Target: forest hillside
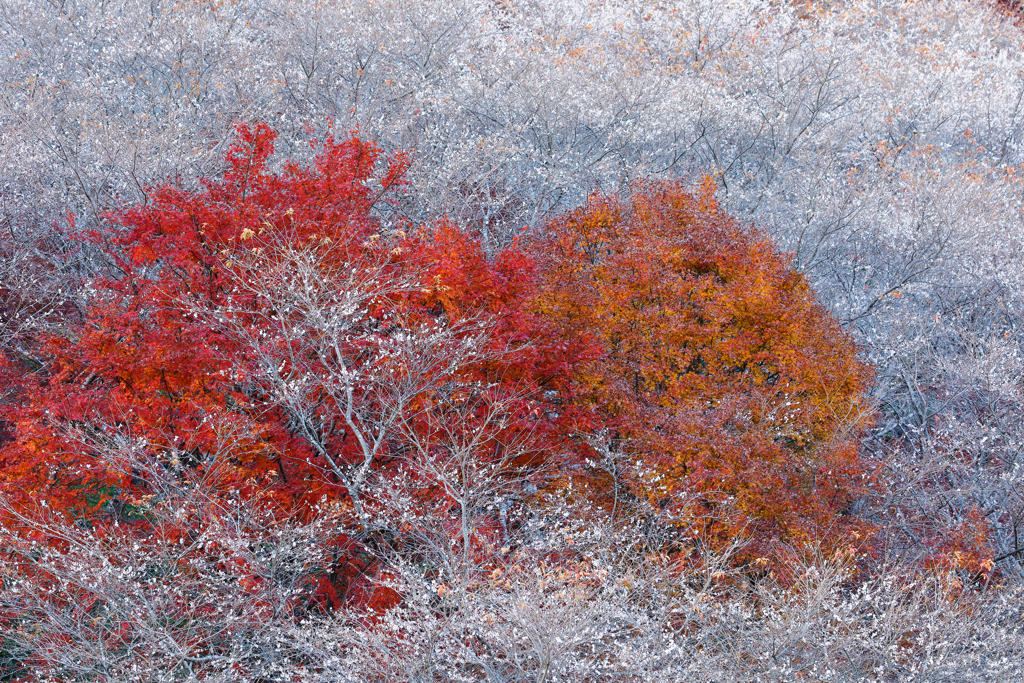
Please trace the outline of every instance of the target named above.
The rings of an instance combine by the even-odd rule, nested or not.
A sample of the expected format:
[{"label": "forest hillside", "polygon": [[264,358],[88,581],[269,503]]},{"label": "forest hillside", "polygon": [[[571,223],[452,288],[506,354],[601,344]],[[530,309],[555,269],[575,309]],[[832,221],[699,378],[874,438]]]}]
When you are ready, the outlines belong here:
[{"label": "forest hillside", "polygon": [[0,0],[0,646],[0,681],[495,682],[618,681],[1011,681],[1024,679],[1024,193],[1024,19],[1015,3],[950,0],[750,1],[534,0]]}]

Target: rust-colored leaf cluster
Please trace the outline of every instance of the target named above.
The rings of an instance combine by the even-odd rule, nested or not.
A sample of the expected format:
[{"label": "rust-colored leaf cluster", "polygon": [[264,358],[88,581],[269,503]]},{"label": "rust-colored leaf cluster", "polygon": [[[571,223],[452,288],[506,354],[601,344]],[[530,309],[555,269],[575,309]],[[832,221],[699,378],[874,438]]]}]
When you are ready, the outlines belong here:
[{"label": "rust-colored leaf cluster", "polygon": [[717,203],[709,180],[694,193],[677,183],[638,183],[624,199],[597,195],[584,207],[551,221],[537,250],[542,276],[537,303],[560,337],[592,348],[589,360],[573,368],[566,391],[577,408],[577,431],[601,429],[606,435],[605,449],[623,457],[619,473],[594,468],[594,485],[606,497],[628,495],[669,513],[675,505],[683,520],[723,538],[749,534],[757,541],[750,551],[763,554],[774,541],[795,544],[840,538],[860,525],[848,514],[868,483],[868,473],[858,451],[858,439],[871,410],[864,394],[871,374],[859,360],[852,340],[816,301],[806,282],[765,237],[726,215]]}]

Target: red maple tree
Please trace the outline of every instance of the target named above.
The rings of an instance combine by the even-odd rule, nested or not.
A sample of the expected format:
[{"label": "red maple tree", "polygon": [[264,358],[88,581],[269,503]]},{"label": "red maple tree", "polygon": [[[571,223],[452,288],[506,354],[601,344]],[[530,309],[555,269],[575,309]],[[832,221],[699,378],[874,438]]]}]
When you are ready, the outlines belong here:
[{"label": "red maple tree", "polygon": [[[145,537],[154,476],[204,483],[226,497],[272,500],[282,518],[309,518],[328,504],[341,507],[343,523],[333,567],[319,578],[322,598],[334,605],[376,561],[365,550],[382,510],[369,491],[370,482],[405,472],[412,460],[446,460],[467,442],[457,434],[490,430],[472,456],[520,474],[539,463],[537,450],[524,446],[538,421],[535,379],[559,360],[528,344],[536,335],[536,317],[524,309],[532,281],[532,263],[515,247],[488,260],[479,244],[446,222],[418,228],[401,221],[384,227],[374,211],[400,184],[407,162],[401,154],[384,160],[376,146],[356,139],[323,142],[311,167],[288,164],[277,174],[268,168],[275,134],[263,124],[240,128],[223,176],[196,193],[169,186],[154,189],[149,204],[127,208],[110,216],[122,229],[106,248],[115,275],[89,284],[85,323],[44,340],[46,367],[29,378],[24,402],[5,411],[15,439],[0,451],[0,486],[13,506],[26,512],[43,505],[93,525],[134,524]],[[438,515],[458,504],[437,481],[422,484],[421,502]]]}]

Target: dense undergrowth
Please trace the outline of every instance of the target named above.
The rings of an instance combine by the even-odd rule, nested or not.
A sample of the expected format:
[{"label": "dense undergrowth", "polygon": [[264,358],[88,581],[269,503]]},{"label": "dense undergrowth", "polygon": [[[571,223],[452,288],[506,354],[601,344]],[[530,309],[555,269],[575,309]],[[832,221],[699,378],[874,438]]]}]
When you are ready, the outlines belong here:
[{"label": "dense undergrowth", "polygon": [[132,3],[9,2],[0,7],[0,35],[10,66],[0,77],[1,245],[0,486],[0,679],[73,681],[1012,680],[1021,675],[1021,363],[1019,341],[1024,33],[1007,13],[964,2],[738,3]]}]

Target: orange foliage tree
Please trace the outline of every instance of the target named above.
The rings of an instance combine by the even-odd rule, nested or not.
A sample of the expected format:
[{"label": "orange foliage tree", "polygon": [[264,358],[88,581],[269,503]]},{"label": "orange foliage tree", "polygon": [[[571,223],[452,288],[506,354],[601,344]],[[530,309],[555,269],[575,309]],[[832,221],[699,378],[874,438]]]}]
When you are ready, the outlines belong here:
[{"label": "orange foliage tree", "polygon": [[536,249],[542,276],[536,305],[564,338],[586,349],[589,360],[577,365],[562,390],[564,430],[572,434],[604,434],[603,461],[593,451],[590,483],[614,507],[631,500],[698,522],[701,531],[721,540],[740,534],[751,535],[750,556],[770,555],[778,541],[792,546],[842,537],[858,527],[849,514],[870,479],[857,442],[870,409],[865,392],[871,373],[858,359],[854,342],[816,301],[805,280],[763,235],[744,227],[721,211],[709,180],[695,193],[676,183],[639,183],[625,199],[594,195],[586,206],[552,220]]}]

